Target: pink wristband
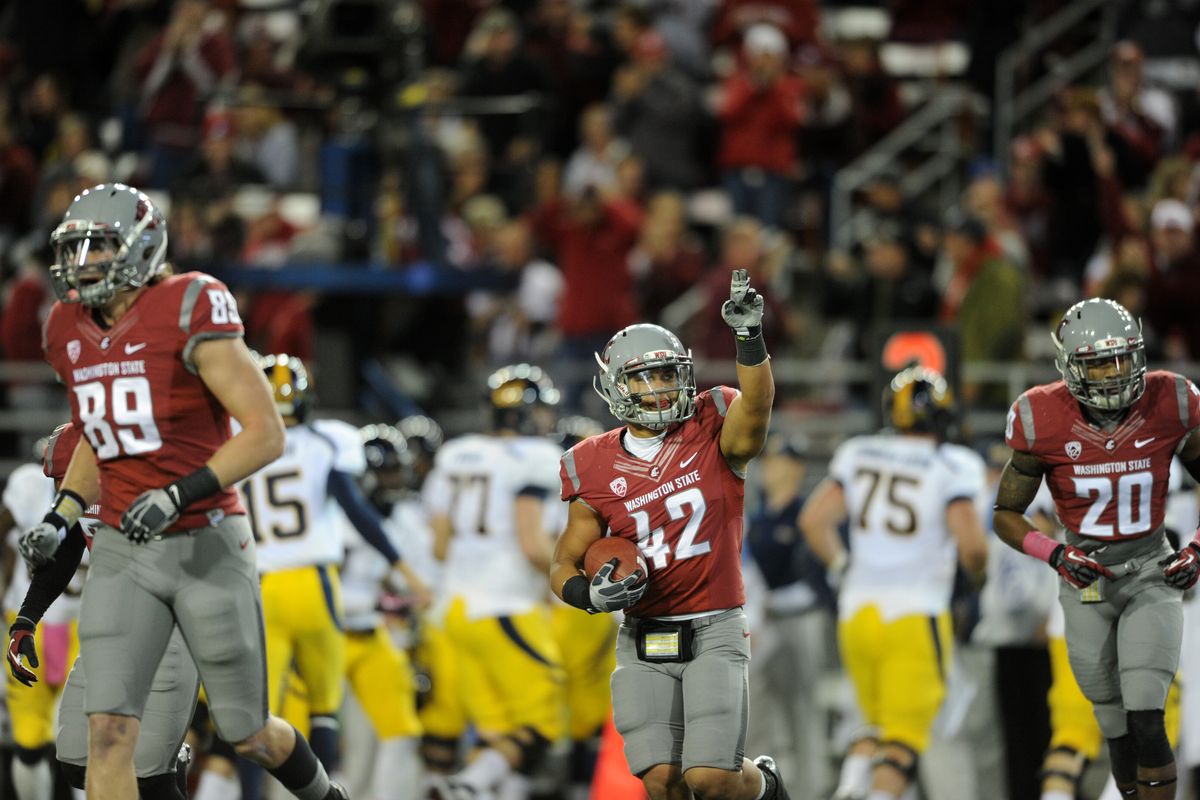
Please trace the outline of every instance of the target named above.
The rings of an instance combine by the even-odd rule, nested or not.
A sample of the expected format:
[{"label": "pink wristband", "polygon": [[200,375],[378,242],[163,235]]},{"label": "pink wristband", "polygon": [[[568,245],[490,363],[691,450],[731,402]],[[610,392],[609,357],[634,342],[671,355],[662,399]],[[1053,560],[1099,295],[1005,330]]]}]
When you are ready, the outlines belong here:
[{"label": "pink wristband", "polygon": [[1032,530],[1026,533],[1022,543],[1023,552],[1044,561],[1049,562],[1051,555],[1060,544],[1037,530]]}]

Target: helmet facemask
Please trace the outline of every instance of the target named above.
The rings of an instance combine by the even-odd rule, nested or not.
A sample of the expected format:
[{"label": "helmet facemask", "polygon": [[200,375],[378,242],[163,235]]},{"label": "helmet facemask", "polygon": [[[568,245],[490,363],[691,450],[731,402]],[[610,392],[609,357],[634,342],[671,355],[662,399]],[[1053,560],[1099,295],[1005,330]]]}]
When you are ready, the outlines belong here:
[{"label": "helmet facemask", "polygon": [[1116,346],[1097,349],[1093,352],[1071,353],[1061,349],[1056,359],[1056,364],[1068,388],[1078,401],[1088,407],[1101,412],[1115,412],[1128,408],[1141,397],[1145,389],[1146,358],[1143,343],[1138,339],[1135,343],[1123,343]]},{"label": "helmet facemask", "polygon": [[654,431],[662,431],[671,425],[687,420],[694,415],[696,390],[693,363],[691,356],[662,350],[630,360],[613,371],[597,356],[601,372],[594,382],[594,388],[608,404],[611,413],[619,419]]}]

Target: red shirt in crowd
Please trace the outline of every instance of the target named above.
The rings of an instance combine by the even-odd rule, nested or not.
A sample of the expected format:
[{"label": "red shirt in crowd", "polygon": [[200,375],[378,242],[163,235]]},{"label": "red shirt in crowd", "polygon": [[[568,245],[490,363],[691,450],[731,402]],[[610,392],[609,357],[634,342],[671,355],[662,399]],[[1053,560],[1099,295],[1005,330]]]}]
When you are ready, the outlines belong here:
[{"label": "red shirt in crowd", "polygon": [[803,117],[802,100],[803,90],[801,82],[794,76],[785,74],[769,87],[756,86],[745,72],[738,72],[725,82],[723,99],[718,112],[724,126],[719,160],[723,168],[756,167],[779,173],[789,172],[796,161],[796,134]]}]

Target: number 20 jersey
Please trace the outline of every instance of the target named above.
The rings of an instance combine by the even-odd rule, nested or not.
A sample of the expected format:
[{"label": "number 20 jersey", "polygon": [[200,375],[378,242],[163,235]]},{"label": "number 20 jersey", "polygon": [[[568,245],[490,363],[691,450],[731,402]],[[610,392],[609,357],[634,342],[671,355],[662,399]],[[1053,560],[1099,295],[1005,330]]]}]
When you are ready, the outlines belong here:
[{"label": "number 20 jersey", "polygon": [[946,506],[958,500],[970,500],[982,514],[986,493],[986,470],[983,460],[970,449],[924,437],[884,434],[852,437],[836,450],[830,466],[830,477],[842,487],[850,523],[851,560],[839,594],[839,616],[848,620],[862,605],[875,604],[886,620],[910,614],[938,615],[948,607],[955,573],[956,545],[946,525]]},{"label": "number 20 jersey", "polygon": [[1061,525],[1079,535],[1097,539],[1134,539],[1150,534],[1162,525],[1166,509],[1171,460],[1182,439],[1200,424],[1200,393],[1192,382],[1176,373],[1157,371],[1146,374],[1146,390],[1110,434],[1088,423],[1078,402],[1061,381],[1028,390],[1017,399],[1007,415],[1006,442],[1015,450],[1028,452],[1039,458],[1047,470],[1045,476]]},{"label": "number 20 jersey", "polygon": [[563,500],[580,500],[599,512],[610,534],[639,544],[650,573],[650,584],[641,601],[626,612],[631,617],[681,616],[737,607],[746,602],[740,566],[744,519],[744,477],[733,472],[720,449],[720,437],[725,415],[738,392],[730,387],[718,387],[698,394],[694,416],[668,431],[655,458],[647,462],[628,453],[622,443],[625,427],[583,440],[562,458],[560,473]]},{"label": "number 20 jersey", "polygon": [[[206,339],[241,337],[244,330],[233,297],[222,283],[202,273],[192,272],[168,277],[146,288],[116,325],[106,329],[97,324],[91,309],[80,304],[55,303],[44,328],[44,355],[68,390],[73,420],[89,441],[99,462],[101,521],[119,529],[121,515],[142,492],[160,487],[203,466],[230,435],[229,415],[200,379],[191,358],[195,346]],[[180,531],[204,527],[222,515],[244,513],[235,490],[228,488],[189,506],[167,531]]]}]

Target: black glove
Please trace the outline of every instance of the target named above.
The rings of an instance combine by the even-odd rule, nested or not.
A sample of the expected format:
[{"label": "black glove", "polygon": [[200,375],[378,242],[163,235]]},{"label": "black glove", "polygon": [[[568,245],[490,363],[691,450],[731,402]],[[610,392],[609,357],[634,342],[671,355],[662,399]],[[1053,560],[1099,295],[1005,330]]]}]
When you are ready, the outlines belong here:
[{"label": "black glove", "polygon": [[1068,544],[1059,544],[1057,548],[1050,554],[1049,563],[1059,573],[1062,578],[1075,588],[1082,589],[1087,588],[1102,575],[1109,578],[1113,577],[1110,570],[1089,556],[1079,548]]},{"label": "black glove", "polygon": [[1200,546],[1194,541],[1186,545],[1171,556],[1163,559],[1158,563],[1162,567],[1165,581],[1175,588],[1185,591],[1192,588],[1200,577]]},{"label": "black glove", "polygon": [[619,563],[618,559],[614,558],[600,567],[590,582],[590,600],[593,607],[600,611],[609,612],[624,609],[635,605],[641,598],[648,587],[648,582],[639,568],[621,580],[612,580],[611,575]]},{"label": "black glove", "polygon": [[35,624],[22,617],[17,617],[9,631],[10,639],[7,651],[7,659],[10,672],[15,679],[26,686],[32,686],[38,679],[35,673],[24,665],[25,659],[35,670],[40,664],[36,650],[34,634],[36,628]]}]

